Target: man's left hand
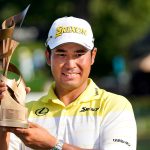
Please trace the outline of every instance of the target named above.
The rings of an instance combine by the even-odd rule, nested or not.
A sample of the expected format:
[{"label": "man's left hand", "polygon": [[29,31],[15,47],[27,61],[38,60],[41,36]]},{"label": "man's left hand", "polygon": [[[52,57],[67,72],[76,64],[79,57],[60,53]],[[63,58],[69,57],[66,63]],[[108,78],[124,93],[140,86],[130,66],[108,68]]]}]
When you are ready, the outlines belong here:
[{"label": "man's left hand", "polygon": [[49,149],[53,147],[54,147],[57,142],[57,139],[53,136],[44,128],[37,124],[33,123],[30,122],[29,124],[29,128],[25,129],[26,128],[8,128],[7,130],[13,133],[17,136],[23,141],[26,146],[34,149]]}]

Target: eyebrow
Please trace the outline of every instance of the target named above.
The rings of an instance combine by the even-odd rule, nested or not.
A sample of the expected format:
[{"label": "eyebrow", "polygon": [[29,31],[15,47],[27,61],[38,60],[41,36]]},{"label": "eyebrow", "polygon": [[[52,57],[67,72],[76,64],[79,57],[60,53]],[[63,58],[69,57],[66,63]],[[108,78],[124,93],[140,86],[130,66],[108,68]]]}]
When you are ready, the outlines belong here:
[{"label": "eyebrow", "polygon": [[76,53],[80,53],[87,52],[89,50],[83,49],[78,49],[80,50],[75,50]]},{"label": "eyebrow", "polygon": [[66,52],[66,50],[62,49],[56,49],[55,52]]}]

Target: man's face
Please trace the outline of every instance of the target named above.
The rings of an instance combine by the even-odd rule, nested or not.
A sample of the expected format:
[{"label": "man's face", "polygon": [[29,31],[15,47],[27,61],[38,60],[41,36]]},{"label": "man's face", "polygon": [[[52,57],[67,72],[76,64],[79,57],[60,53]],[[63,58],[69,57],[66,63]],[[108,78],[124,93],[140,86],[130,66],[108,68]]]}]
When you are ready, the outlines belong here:
[{"label": "man's face", "polygon": [[56,82],[56,87],[66,90],[71,90],[76,89],[80,87],[84,84],[88,82],[87,81],[91,68],[91,66],[94,62],[95,57],[96,53],[96,50],[92,51],[94,52],[89,51],[82,46],[77,44],[69,43],[70,44],[66,43],[68,44],[64,44],[56,48],[51,51],[50,62],[50,64],[53,76]]}]

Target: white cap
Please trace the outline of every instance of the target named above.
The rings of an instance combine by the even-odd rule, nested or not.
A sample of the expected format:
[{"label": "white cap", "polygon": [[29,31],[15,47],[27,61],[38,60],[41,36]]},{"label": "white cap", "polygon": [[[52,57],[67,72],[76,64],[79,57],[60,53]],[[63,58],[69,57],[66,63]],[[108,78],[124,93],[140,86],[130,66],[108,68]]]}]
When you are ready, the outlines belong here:
[{"label": "white cap", "polygon": [[53,49],[58,46],[62,44],[69,43],[76,43],[81,45],[90,50],[92,50],[94,46],[94,40],[92,30],[90,24],[86,21],[82,19],[74,17],[64,17],[60,18],[55,21],[54,22],[51,27],[48,34],[47,43],[46,41],[47,47],[48,45],[50,49]]}]

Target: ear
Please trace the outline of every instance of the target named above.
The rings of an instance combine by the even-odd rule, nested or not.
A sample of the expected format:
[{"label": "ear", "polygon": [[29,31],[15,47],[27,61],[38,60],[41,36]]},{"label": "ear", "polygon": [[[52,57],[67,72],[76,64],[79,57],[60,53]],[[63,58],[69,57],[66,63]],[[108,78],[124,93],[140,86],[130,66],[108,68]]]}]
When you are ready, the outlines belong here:
[{"label": "ear", "polygon": [[45,53],[46,61],[49,66],[51,65],[51,56],[50,52],[46,49]]},{"label": "ear", "polygon": [[92,58],[91,65],[93,65],[94,64],[97,51],[97,48],[95,46],[91,53],[92,56],[90,57]]}]

